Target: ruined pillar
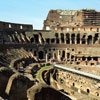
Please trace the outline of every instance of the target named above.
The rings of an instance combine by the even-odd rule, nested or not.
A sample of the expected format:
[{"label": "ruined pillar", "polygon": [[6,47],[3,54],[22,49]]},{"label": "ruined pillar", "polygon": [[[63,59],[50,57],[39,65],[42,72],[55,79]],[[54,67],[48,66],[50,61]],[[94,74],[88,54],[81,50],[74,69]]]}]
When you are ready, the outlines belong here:
[{"label": "ruined pillar", "polygon": [[75,39],[75,44],[77,44],[77,41]]},{"label": "ruined pillar", "polygon": [[82,44],[82,39],[80,39],[80,44]]},{"label": "ruined pillar", "polygon": [[58,61],[62,60],[60,58],[60,54],[59,51],[61,50],[58,50]]},{"label": "ruined pillar", "polygon": [[87,44],[87,37],[85,40],[85,44]]},{"label": "ruined pillar", "polygon": [[67,48],[65,51],[65,58],[67,62]]},{"label": "ruined pillar", "polygon": [[59,40],[59,44],[61,44],[61,37]]},{"label": "ruined pillar", "polygon": [[64,39],[64,44],[66,44],[66,39]]}]

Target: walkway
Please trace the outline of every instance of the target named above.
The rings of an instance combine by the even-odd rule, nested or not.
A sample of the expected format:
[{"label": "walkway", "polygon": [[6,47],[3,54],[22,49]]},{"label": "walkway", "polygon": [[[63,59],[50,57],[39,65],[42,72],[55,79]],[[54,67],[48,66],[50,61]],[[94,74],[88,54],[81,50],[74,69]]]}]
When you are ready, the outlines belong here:
[{"label": "walkway", "polygon": [[87,77],[91,79],[93,79],[97,81],[100,81],[100,76],[99,76],[85,72],[73,69],[65,67],[62,65],[54,64],[53,66],[56,68],[61,69],[67,71],[71,73],[77,74],[82,76]]}]

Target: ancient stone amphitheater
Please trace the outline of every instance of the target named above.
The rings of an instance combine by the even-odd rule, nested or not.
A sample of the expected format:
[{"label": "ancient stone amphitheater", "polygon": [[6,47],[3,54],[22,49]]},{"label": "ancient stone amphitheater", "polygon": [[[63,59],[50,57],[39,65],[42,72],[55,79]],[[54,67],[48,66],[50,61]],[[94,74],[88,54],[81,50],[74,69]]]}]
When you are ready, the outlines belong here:
[{"label": "ancient stone amphitheater", "polygon": [[100,43],[100,12],[92,9],[72,10],[63,10],[60,9],[56,10],[50,10],[47,17],[44,21],[43,30],[35,30],[32,25],[23,24],[19,24],[6,22],[0,22],[0,100],[100,100]]}]

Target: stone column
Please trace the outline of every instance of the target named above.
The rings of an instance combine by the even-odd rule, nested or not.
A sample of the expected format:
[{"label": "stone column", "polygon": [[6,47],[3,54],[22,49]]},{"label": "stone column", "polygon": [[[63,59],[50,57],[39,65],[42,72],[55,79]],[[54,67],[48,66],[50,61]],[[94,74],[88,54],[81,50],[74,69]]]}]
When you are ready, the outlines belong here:
[{"label": "stone column", "polygon": [[64,44],[66,44],[66,39],[64,39]]},{"label": "stone column", "polygon": [[75,44],[77,44],[77,41],[75,39]]},{"label": "stone column", "polygon": [[87,38],[85,38],[85,44],[87,44]]},{"label": "stone column", "polygon": [[80,44],[82,44],[82,39],[80,39]]},{"label": "stone column", "polygon": [[91,57],[92,62],[93,61],[93,57]]},{"label": "stone column", "polygon": [[66,35],[64,33],[64,44],[66,44]]},{"label": "stone column", "polygon": [[65,51],[65,58],[67,62],[67,48]]},{"label": "stone column", "polygon": [[58,61],[62,60],[60,58],[59,49],[58,51]]},{"label": "stone column", "polygon": [[59,44],[61,44],[61,37],[59,40]]}]

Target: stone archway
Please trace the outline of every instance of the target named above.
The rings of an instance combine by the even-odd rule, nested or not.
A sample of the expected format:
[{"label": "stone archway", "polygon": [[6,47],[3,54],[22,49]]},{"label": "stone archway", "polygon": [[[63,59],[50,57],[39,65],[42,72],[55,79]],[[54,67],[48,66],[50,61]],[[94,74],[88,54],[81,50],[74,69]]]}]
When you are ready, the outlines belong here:
[{"label": "stone archway", "polygon": [[31,40],[31,43],[34,43],[34,38],[29,39]]},{"label": "stone archway", "polygon": [[80,34],[77,34],[77,44],[80,44]]},{"label": "stone archway", "polygon": [[51,53],[48,54],[48,59],[50,60],[52,57]]},{"label": "stone archway", "polygon": [[65,34],[61,33],[61,43],[64,43],[64,35]]},{"label": "stone archway", "polygon": [[43,59],[44,58],[44,54],[43,51],[39,51],[39,59]]},{"label": "stone archway", "polygon": [[92,37],[93,36],[89,35],[87,41],[88,46],[90,44],[92,44]]},{"label": "stone archway", "polygon": [[75,34],[72,34],[71,36],[72,44],[75,44]]},{"label": "stone archway", "polygon": [[98,43],[98,41],[99,35],[97,34],[95,34],[93,42],[94,44]]},{"label": "stone archway", "polygon": [[68,32],[66,35],[66,44],[70,44],[70,34]]},{"label": "stone archway", "polygon": [[[86,38],[85,40],[86,36],[87,35],[83,35],[82,40],[82,44],[85,44],[86,42]],[[91,37],[88,38],[88,44],[91,39]]]}]

